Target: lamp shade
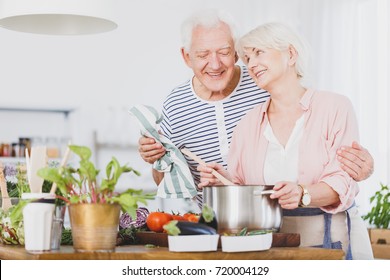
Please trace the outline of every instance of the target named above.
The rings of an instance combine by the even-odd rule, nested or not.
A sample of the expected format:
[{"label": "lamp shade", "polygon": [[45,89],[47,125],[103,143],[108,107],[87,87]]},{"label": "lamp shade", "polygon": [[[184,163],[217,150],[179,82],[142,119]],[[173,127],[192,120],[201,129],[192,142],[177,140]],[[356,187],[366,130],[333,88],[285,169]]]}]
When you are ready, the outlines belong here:
[{"label": "lamp shade", "polygon": [[116,28],[117,24],[113,20],[113,8],[115,1],[111,0],[0,0],[0,26],[4,28],[16,31],[32,33],[56,35],[73,35],[92,34],[110,31]]}]

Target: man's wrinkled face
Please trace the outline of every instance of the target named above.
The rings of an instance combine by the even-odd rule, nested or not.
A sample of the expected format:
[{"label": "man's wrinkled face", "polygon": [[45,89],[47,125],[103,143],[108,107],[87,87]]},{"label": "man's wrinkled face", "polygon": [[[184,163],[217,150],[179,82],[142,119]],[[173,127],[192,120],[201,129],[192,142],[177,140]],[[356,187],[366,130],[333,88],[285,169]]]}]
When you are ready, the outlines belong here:
[{"label": "man's wrinkled face", "polygon": [[189,52],[183,51],[184,58],[187,64],[193,71],[195,76],[201,83],[205,87],[212,92],[222,91],[226,88],[233,77],[234,73],[235,61],[236,63],[234,44],[229,27],[222,22],[217,28],[207,28],[202,26],[198,26],[193,30],[191,46]]}]

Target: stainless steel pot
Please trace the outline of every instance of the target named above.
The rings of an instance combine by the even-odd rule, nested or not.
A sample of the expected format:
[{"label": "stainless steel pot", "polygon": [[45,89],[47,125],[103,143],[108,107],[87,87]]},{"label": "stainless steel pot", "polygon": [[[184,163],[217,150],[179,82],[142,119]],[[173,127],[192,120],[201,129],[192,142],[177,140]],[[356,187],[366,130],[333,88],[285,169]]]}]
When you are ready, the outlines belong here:
[{"label": "stainless steel pot", "polygon": [[211,207],[215,212],[218,224],[218,232],[237,232],[246,226],[249,230],[262,229],[268,229],[279,230],[282,220],[282,209],[276,199],[271,199],[268,191],[272,190],[272,186],[249,185],[243,186],[227,185],[229,186],[208,186],[203,188],[203,203]]}]

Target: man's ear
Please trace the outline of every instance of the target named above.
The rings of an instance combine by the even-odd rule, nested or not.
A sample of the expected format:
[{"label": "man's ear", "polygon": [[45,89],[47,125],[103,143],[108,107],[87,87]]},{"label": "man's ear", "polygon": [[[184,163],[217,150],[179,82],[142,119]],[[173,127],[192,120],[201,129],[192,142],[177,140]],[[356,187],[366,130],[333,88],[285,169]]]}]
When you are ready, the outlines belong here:
[{"label": "man's ear", "polygon": [[188,67],[192,68],[192,64],[190,58],[190,54],[186,51],[184,47],[182,47],[181,50],[182,57],[184,61]]},{"label": "man's ear", "polygon": [[288,49],[289,55],[289,65],[294,65],[296,62],[298,57],[298,53],[294,47],[295,46],[290,45]]},{"label": "man's ear", "polygon": [[236,51],[235,54],[235,63],[237,63],[239,59],[239,57]]}]

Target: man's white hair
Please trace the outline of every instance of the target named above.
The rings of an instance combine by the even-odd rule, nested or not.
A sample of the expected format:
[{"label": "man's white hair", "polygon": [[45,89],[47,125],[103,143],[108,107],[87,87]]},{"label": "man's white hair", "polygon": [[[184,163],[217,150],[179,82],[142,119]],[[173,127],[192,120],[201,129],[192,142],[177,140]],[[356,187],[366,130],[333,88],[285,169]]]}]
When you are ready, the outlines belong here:
[{"label": "man's white hair", "polygon": [[193,14],[182,23],[181,27],[181,31],[182,45],[186,51],[189,51],[192,41],[192,33],[194,28],[198,26],[202,26],[208,28],[213,28],[218,26],[222,22],[226,24],[230,29],[230,30],[234,43],[238,37],[238,31],[235,23],[231,16],[225,11],[219,10],[209,9],[211,10],[204,10],[198,11]]}]

